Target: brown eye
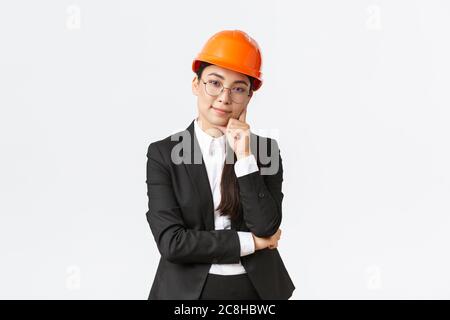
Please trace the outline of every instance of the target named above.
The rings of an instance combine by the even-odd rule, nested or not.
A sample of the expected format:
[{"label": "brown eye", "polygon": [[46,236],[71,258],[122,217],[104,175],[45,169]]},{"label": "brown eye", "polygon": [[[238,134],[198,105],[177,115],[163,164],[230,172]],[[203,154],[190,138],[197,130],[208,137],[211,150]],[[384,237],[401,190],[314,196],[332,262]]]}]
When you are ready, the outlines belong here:
[{"label": "brown eye", "polygon": [[218,87],[222,86],[221,85],[220,82],[219,82],[215,80],[209,80],[208,83],[213,86]]},{"label": "brown eye", "polygon": [[234,90],[233,91],[240,94],[243,93],[247,92],[246,91],[246,89],[241,87],[236,87],[232,89]]}]

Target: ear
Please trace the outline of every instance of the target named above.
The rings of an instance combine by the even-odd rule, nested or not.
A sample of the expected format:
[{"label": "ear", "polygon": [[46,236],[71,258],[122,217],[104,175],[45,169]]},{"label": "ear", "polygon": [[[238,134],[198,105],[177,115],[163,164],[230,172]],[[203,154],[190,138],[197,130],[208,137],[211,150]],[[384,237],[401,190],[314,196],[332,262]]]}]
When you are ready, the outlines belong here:
[{"label": "ear", "polygon": [[192,81],[192,93],[196,96],[198,96],[199,88],[199,83],[197,75],[195,76],[194,77]]},{"label": "ear", "polygon": [[253,94],[253,90],[250,90],[249,97],[252,98]]}]

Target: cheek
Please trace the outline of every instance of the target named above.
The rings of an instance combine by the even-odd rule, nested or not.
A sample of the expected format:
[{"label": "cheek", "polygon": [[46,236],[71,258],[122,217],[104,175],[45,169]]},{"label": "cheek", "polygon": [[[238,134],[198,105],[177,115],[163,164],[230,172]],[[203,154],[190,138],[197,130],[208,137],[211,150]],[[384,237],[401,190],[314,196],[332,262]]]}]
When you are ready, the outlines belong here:
[{"label": "cheek", "polygon": [[214,97],[208,96],[210,95],[205,95],[205,93],[199,92],[198,98],[199,102],[200,103],[204,106],[208,107],[213,104],[214,100],[215,100]]},{"label": "cheek", "polygon": [[244,108],[241,107],[243,106],[238,106],[240,107],[235,107],[237,108],[233,109],[233,117],[237,119],[238,119],[240,115],[244,109]]},{"label": "cheek", "polygon": [[201,109],[206,111],[213,103],[213,100],[209,97],[210,96],[206,97],[200,94],[198,96],[198,105]]}]

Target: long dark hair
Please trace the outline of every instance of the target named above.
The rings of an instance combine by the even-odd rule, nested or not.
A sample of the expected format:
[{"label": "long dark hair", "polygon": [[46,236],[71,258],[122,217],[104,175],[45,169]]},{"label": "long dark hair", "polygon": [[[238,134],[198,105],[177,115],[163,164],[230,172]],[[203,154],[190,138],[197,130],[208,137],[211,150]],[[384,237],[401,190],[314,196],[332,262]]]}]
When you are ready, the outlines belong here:
[{"label": "long dark hair", "polygon": [[[216,209],[220,211],[222,215],[228,215],[231,220],[238,220],[240,217],[241,206],[239,192],[239,187],[236,175],[234,169],[234,164],[237,159],[235,154],[233,163],[228,163],[225,160],[224,167],[222,172],[221,181],[221,201],[219,205]],[[199,82],[204,68],[212,64],[205,62],[201,62],[200,66],[196,72]],[[252,89],[252,85],[254,81],[254,77],[248,76],[250,83],[250,92]],[[227,146],[227,149],[232,151],[232,149]]]}]

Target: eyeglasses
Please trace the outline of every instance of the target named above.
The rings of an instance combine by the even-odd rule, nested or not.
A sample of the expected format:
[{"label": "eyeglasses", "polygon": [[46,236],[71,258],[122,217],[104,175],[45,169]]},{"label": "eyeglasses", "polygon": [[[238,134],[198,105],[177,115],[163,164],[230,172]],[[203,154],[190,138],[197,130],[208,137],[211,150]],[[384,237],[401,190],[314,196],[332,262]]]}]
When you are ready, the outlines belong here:
[{"label": "eyeglasses", "polygon": [[205,86],[205,90],[208,95],[216,97],[222,93],[224,89],[230,89],[231,100],[236,103],[241,104],[239,103],[244,103],[246,99],[250,96],[250,92],[248,88],[241,86],[234,86],[230,88],[225,88],[220,81],[214,80],[207,80],[206,82],[201,79]]}]

